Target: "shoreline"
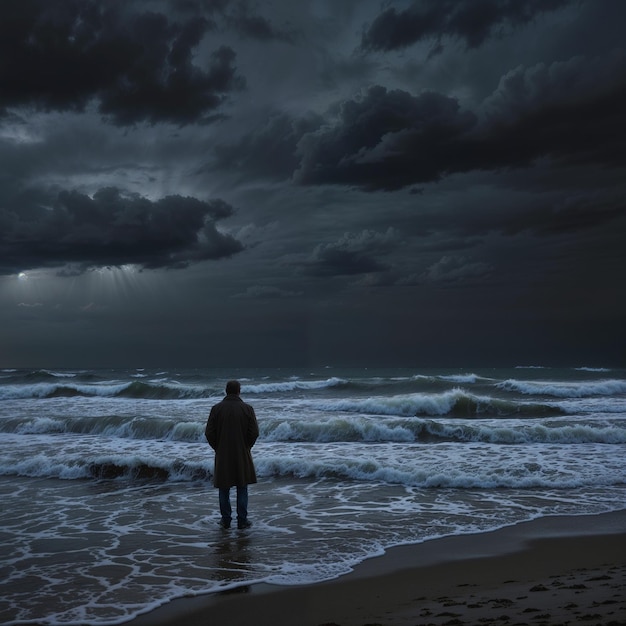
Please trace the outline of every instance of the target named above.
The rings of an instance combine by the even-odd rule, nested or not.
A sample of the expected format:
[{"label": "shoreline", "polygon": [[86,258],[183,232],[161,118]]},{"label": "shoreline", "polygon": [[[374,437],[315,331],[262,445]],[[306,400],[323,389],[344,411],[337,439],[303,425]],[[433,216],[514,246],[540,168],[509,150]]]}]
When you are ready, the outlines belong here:
[{"label": "shoreline", "polygon": [[594,515],[544,517],[484,533],[451,536],[388,549],[384,555],[368,559],[340,578],[308,585],[286,586],[259,584],[227,592],[173,600],[126,623],[132,626],[168,626],[183,623],[187,625],[236,626],[247,624],[258,626],[338,626],[444,624],[560,624],[584,622],[613,626],[626,625],[626,599],[622,598],[626,582],[626,509]]}]

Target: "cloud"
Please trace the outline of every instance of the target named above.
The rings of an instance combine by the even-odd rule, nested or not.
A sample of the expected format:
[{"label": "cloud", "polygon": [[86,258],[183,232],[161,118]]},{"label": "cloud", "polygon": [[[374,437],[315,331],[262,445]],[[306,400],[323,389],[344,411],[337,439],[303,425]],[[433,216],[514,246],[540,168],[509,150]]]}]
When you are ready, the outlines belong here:
[{"label": "cloud", "polygon": [[226,21],[230,27],[242,37],[264,41],[279,41],[287,43],[293,43],[296,38],[296,33],[292,30],[281,29],[272,24],[266,17],[252,13],[250,8],[245,2],[241,2],[235,6],[233,13],[226,15]]},{"label": "cloud", "polygon": [[507,165],[524,165],[539,157],[548,156],[568,162],[602,165],[624,164],[624,154],[621,148],[626,140],[626,121],[622,113],[626,106],[626,53],[620,49],[608,55],[594,58],[576,57],[564,62],[540,63],[529,68],[520,66],[503,76],[496,90],[483,103],[481,115],[484,119],[476,148],[483,151],[487,159]]},{"label": "cloud", "polygon": [[414,0],[408,8],[399,11],[394,7],[387,8],[378,16],[363,34],[361,44],[362,49],[368,51],[388,51],[405,48],[424,40],[435,40],[431,54],[442,51],[442,38],[447,37],[462,41],[468,49],[480,47],[487,39],[499,33],[507,26],[511,27],[528,23],[537,15],[555,10],[570,3],[570,0]]},{"label": "cloud", "polygon": [[626,204],[622,191],[617,189],[613,192],[600,191],[589,194],[574,195],[550,206],[539,206],[526,208],[523,212],[510,212],[507,218],[500,226],[502,233],[512,236],[524,232],[529,232],[536,236],[542,236],[567,235],[600,227],[616,228],[616,221],[626,218]]},{"label": "cloud", "polygon": [[92,102],[96,102],[99,111],[117,125],[130,125],[140,122],[186,124],[211,122],[228,93],[243,88],[244,82],[234,68],[235,52],[225,45],[194,60],[194,54],[212,24],[210,20],[197,16],[182,22],[175,21],[163,13],[135,10],[141,3],[104,3],[91,0],[25,0],[15,5],[0,3],[0,55],[12,62],[0,65],[0,111],[15,107],[32,107],[46,111],[83,111]]},{"label": "cloud", "polygon": [[464,257],[458,257],[446,255],[428,268],[420,278],[422,282],[442,283],[443,282],[458,282],[476,278],[481,278],[490,273],[491,269],[488,264],[481,262],[474,262]]},{"label": "cloud", "polygon": [[355,275],[386,271],[390,267],[378,260],[378,256],[388,253],[398,245],[399,236],[396,230],[390,227],[386,232],[382,233],[369,230],[364,230],[357,234],[345,233],[338,241],[317,245],[304,265],[305,272],[312,275],[321,276]]},{"label": "cloud", "polygon": [[169,196],[156,201],[151,201],[136,194],[125,194],[116,188],[102,188],[93,197],[73,191],[61,191],[50,207],[30,207],[28,211],[0,210],[0,222],[3,226],[0,236],[0,273],[15,273],[29,268],[75,266],[81,271],[91,267],[116,266],[134,264],[146,269],[163,268],[181,268],[204,260],[228,257],[242,251],[243,245],[231,236],[217,230],[216,222],[232,214],[233,208],[222,200],[204,201],[189,197]]},{"label": "cloud", "polygon": [[476,123],[476,115],[461,111],[457,100],[434,92],[427,92],[414,96],[402,90],[388,90],[380,85],[369,89],[363,96],[344,102],[334,124],[328,124],[318,131],[304,135],[299,143],[298,150],[301,157],[301,165],[294,175],[295,180],[302,184],[344,184],[357,186],[370,190],[393,190],[415,183],[436,181],[447,171],[470,167],[457,159],[463,143],[463,137]]},{"label": "cloud", "polygon": [[477,111],[463,111],[456,99],[434,92],[425,92],[417,96],[401,90],[388,90],[381,86],[371,87],[364,95],[344,101],[336,117],[327,116],[327,123],[315,131],[304,134],[298,144],[300,167],[294,172],[294,180],[301,184],[330,184],[354,186],[370,191],[399,189],[410,185],[437,181],[448,174],[528,167],[541,158],[550,158],[553,166],[567,164],[611,166],[623,166],[626,137],[626,80],[626,52],[619,50],[609,55],[592,59],[577,57],[568,61],[517,68],[503,77],[496,89]]},{"label": "cloud", "polygon": [[296,153],[299,140],[307,133],[318,129],[323,121],[323,117],[310,113],[296,119],[283,113],[273,115],[236,143],[218,145],[215,150],[217,161],[216,169],[240,171],[246,178],[251,176],[279,180],[289,179],[299,163]]}]

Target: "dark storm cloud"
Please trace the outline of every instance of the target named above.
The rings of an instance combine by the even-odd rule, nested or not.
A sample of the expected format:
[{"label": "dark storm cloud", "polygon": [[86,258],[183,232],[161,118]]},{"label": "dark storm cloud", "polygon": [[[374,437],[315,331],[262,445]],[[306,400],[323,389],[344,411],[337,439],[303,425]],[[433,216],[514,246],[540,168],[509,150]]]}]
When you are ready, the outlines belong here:
[{"label": "dark storm cloud", "polygon": [[345,233],[338,241],[317,245],[308,259],[303,265],[305,273],[317,276],[340,276],[376,273],[386,271],[390,267],[378,258],[389,252],[398,244],[398,233],[391,227],[383,233],[365,230],[357,234]]},{"label": "dark storm cloud", "polygon": [[76,272],[92,267],[115,266],[135,264],[145,268],[182,268],[196,262],[232,256],[243,249],[242,244],[232,237],[217,230],[215,222],[232,214],[233,208],[221,200],[205,202],[189,197],[169,196],[153,202],[137,195],[125,195],[115,188],[103,188],[92,197],[73,191],[60,192],[51,208],[35,206],[15,212],[5,209],[0,211],[0,272],[7,274],[34,268],[72,266]]},{"label": "dark storm cloud", "polygon": [[180,23],[162,13],[133,11],[137,4],[105,3],[88,0],[22,0],[18,3],[0,3],[0,111],[13,107],[33,107],[45,111],[82,111],[93,101],[97,102],[100,112],[121,126],[144,121],[183,124],[211,121],[228,94],[244,85],[234,66],[235,52],[225,45],[194,61],[192,55],[213,23],[208,19],[196,17]]},{"label": "dark storm cloud", "polygon": [[255,12],[256,6],[252,6],[248,0],[240,0],[236,3],[231,0],[175,0],[166,5],[172,7],[180,16],[194,17],[201,15],[210,17],[212,25],[219,29],[222,25],[236,33],[241,39],[250,39],[262,41],[277,41],[289,43],[293,43],[297,37],[296,31],[290,28],[282,28],[276,25],[271,19]]},{"label": "dark storm cloud", "polygon": [[280,180],[289,179],[299,164],[296,152],[298,143],[304,134],[317,129],[324,120],[321,116],[310,114],[300,118],[294,118],[286,114],[277,114],[270,117],[251,132],[234,144],[224,144],[216,146],[215,151],[220,169],[241,171],[246,177],[252,176]]},{"label": "dark storm cloud", "polygon": [[443,37],[455,38],[464,42],[467,48],[477,48],[487,39],[504,28],[518,26],[529,22],[537,15],[554,10],[570,3],[573,0],[416,0],[407,9],[398,11],[395,7],[387,8],[377,17],[362,36],[361,47],[365,50],[387,51],[405,48],[423,40],[435,40],[433,52],[441,51]]},{"label": "dark storm cloud", "polygon": [[[551,206],[542,206],[526,208],[523,212],[509,212],[500,225],[500,229],[504,234],[511,235],[527,232],[540,236],[566,235],[601,227],[612,227],[619,220],[626,218],[626,202],[621,194],[617,192],[601,193],[597,192],[580,197],[569,198]],[[497,220],[493,220],[493,224],[497,225]]]},{"label": "dark storm cloud", "polygon": [[336,119],[314,132],[304,135],[297,146],[301,163],[293,178],[301,184],[338,184],[355,186],[367,190],[393,190],[419,183],[434,182],[449,174],[481,170],[528,167],[539,158],[548,157],[556,164],[579,164],[607,166],[623,166],[626,158],[623,150],[626,140],[626,53],[617,51],[608,57],[589,59],[583,57],[525,68],[520,66],[503,77],[497,89],[477,112],[463,111],[456,99],[434,92],[425,92],[417,96],[401,90],[389,90],[379,86],[370,88],[363,96],[344,102]]},{"label": "dark storm cloud", "polygon": [[226,21],[234,30],[242,36],[263,41],[269,41],[273,40],[289,43],[293,43],[296,38],[296,33],[290,30],[282,29],[277,27],[269,20],[265,17],[253,13],[247,3],[241,1],[235,8],[232,14],[226,14]]},{"label": "dark storm cloud", "polygon": [[428,268],[419,278],[417,282],[444,283],[464,282],[469,280],[485,278],[493,269],[486,263],[474,261],[466,257],[460,256],[445,255],[439,260]]},{"label": "dark storm cloud", "polygon": [[463,143],[463,136],[476,125],[476,117],[470,112],[461,111],[457,100],[429,91],[416,97],[402,90],[390,90],[377,86],[369,89],[363,97],[345,102],[335,124],[304,136],[299,143],[299,152],[302,158],[300,167],[294,177],[301,184],[343,184],[360,186],[372,190],[382,189],[391,190],[415,183],[435,181],[448,170],[462,168],[462,162],[457,162]]},{"label": "dark storm cloud", "polygon": [[621,49],[609,55],[595,58],[576,57],[564,62],[542,63],[529,68],[519,67],[505,75],[501,80],[497,90],[486,100],[483,107],[486,118],[482,141],[490,158],[511,165],[525,164],[541,156],[548,156],[572,163],[592,165],[623,165],[625,156],[622,148],[626,139],[626,119],[622,112],[626,109],[626,53]]}]

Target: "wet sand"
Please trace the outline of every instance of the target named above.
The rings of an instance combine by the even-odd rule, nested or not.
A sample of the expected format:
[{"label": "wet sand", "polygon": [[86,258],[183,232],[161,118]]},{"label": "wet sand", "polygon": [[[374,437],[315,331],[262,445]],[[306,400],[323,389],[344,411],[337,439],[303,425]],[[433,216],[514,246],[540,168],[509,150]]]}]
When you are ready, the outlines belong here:
[{"label": "wet sand", "polygon": [[610,626],[626,625],[626,515],[624,511],[593,516],[545,518],[488,533],[443,538],[416,545],[391,548],[384,556],[370,559],[357,567],[353,572],[337,580],[305,586],[284,587],[257,585],[234,592],[177,600],[130,622],[131,626],[165,626],[183,624],[193,626],[330,626],[505,625],[549,625],[584,624]]}]

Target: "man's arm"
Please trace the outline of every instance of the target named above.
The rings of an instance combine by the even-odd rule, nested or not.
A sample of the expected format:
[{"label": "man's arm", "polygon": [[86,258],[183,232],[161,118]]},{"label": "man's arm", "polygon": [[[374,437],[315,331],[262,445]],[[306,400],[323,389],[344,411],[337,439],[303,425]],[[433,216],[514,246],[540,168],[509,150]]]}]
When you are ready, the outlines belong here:
[{"label": "man's arm", "polygon": [[217,443],[216,418],[214,407],[210,411],[205,430],[205,436],[210,446],[214,449],[216,449]]},{"label": "man's arm", "polygon": [[259,435],[259,431],[258,424],[254,410],[252,406],[248,405],[250,413],[249,414],[248,427],[246,435],[246,441],[249,448],[253,447]]}]

